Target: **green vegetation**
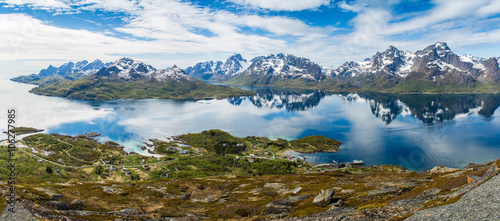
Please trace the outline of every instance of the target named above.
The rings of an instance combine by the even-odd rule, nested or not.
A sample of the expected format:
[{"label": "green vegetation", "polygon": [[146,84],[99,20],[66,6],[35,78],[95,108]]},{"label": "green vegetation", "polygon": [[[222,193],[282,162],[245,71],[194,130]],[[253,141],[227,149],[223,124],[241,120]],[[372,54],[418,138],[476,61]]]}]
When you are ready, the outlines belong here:
[{"label": "green vegetation", "polygon": [[73,81],[60,81],[49,85],[33,88],[31,92],[41,95],[54,96],[82,100],[103,100],[126,99],[143,99],[147,98],[170,99],[198,99],[215,98],[219,99],[229,97],[251,95],[255,92],[224,86],[212,85],[199,80],[188,80],[184,79],[174,80],[168,80],[163,82],[145,79],[127,80],[116,77],[108,78],[92,75],[85,78]]},{"label": "green vegetation", "polygon": [[11,130],[11,131],[15,133],[17,134],[15,135],[21,135],[26,134],[39,132],[43,131],[43,130],[30,127],[17,127]]},{"label": "green vegetation", "polygon": [[199,133],[192,133],[179,136],[178,138],[184,141],[184,143],[194,147],[202,148],[208,151],[215,152],[222,155],[227,154],[240,154],[244,151],[257,152],[264,150],[270,151],[277,154],[287,150],[292,150],[303,153],[322,152],[337,152],[342,143],[339,141],[327,138],[323,136],[309,136],[296,140],[288,141],[283,139],[271,140],[265,137],[261,137],[249,136],[245,138],[238,138],[233,136],[226,132],[219,130],[209,130]]},{"label": "green vegetation", "polygon": [[[185,149],[193,150],[202,149],[201,153],[180,154],[172,151],[160,158],[128,154],[115,142],[99,143],[85,136],[76,137],[54,134],[37,134],[25,137],[22,141],[33,148],[21,148],[15,153],[17,194],[20,198],[32,201],[35,209],[45,205],[51,198],[51,193],[62,194],[64,202],[68,203],[76,199],[82,201],[85,210],[95,212],[75,216],[80,219],[89,220],[123,219],[128,217],[106,212],[132,208],[144,213],[142,218],[161,219],[167,217],[185,217],[194,215],[201,219],[240,219],[250,220],[266,218],[274,212],[269,203],[286,200],[290,197],[305,197],[291,202],[288,217],[301,217],[328,210],[329,207],[320,207],[311,203],[320,190],[333,188],[337,199],[341,198],[347,207],[358,207],[354,214],[376,214],[391,206],[391,202],[418,197],[423,200],[412,209],[391,215],[395,218],[404,217],[422,207],[426,208],[455,202],[460,197],[445,198],[467,184],[466,175],[485,176],[492,164],[478,165],[471,169],[453,173],[433,174],[412,172],[398,166],[389,165],[342,169],[325,168],[323,173],[306,164],[268,156],[251,159],[248,153],[277,152],[294,148],[317,151],[336,148],[341,143],[318,135],[292,141],[282,139],[272,140],[262,137],[237,138],[221,130],[210,130],[199,133],[178,136],[191,146],[187,147],[173,142],[153,141],[156,146],[181,146]],[[0,147],[0,163],[7,164],[8,148]],[[8,180],[9,167],[0,167],[0,179]],[[106,162],[124,162],[125,166],[113,166]],[[395,188],[395,192],[378,191],[388,187]],[[48,210],[52,215],[65,214],[55,210]],[[0,188],[7,189],[7,184],[0,182]],[[130,173],[122,173],[120,168],[126,168]],[[53,151],[46,156],[42,153],[46,150]],[[316,172],[303,172],[306,167]],[[0,207],[5,206],[5,201],[0,201]],[[214,147],[220,144],[237,144]],[[62,159],[63,163],[59,164],[57,159]],[[423,193],[432,189],[433,193]]]},{"label": "green vegetation", "polygon": [[336,152],[340,150],[339,146],[343,143],[342,142],[324,137],[325,136],[310,136],[291,141],[292,146],[295,151],[303,153],[322,152]]}]

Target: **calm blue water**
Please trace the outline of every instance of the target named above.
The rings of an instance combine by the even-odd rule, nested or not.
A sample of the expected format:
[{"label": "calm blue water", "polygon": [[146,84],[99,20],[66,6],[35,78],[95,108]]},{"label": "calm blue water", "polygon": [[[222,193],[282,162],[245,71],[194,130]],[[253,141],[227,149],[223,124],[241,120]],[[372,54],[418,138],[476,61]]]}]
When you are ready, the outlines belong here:
[{"label": "calm blue water", "polygon": [[[415,170],[429,169],[436,165],[462,167],[469,163],[482,163],[500,158],[500,121],[498,107],[500,103],[500,95],[408,95],[400,96],[380,94],[328,94],[316,91],[299,91],[259,90],[256,96],[220,100],[198,101],[182,101],[147,99],[143,100],[122,100],[99,102],[76,101],[61,98],[38,96],[27,92],[34,86],[12,82],[5,79],[0,81],[0,105],[1,109],[14,108],[18,111],[17,125],[44,128],[46,133],[56,133],[72,135],[82,134],[89,131],[101,133],[100,141],[112,140],[125,146],[127,151],[141,152],[140,145],[149,138],[165,139],[170,136],[216,128],[224,130],[236,136],[266,136],[272,138],[294,139],[312,135],[321,135],[342,141],[342,150],[338,153],[319,153],[305,155],[308,161],[315,163],[330,163],[333,159],[343,162],[359,159],[364,160],[367,165],[389,164],[398,165]],[[7,126],[6,114],[0,114],[0,126],[4,131]]]}]

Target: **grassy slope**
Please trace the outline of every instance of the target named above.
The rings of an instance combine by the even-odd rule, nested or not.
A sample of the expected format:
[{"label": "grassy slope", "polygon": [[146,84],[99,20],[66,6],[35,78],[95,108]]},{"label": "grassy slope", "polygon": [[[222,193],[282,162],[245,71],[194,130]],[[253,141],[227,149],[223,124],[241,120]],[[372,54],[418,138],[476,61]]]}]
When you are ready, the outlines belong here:
[{"label": "grassy slope", "polygon": [[105,78],[97,76],[90,76],[88,77],[74,81],[67,81],[57,82],[51,85],[34,88],[31,92],[42,95],[63,97],[72,99],[87,100],[102,100],[125,99],[142,99],[149,98],[172,99],[201,99],[209,97],[222,98],[247,95],[252,95],[254,92],[223,86],[212,85],[198,80],[194,81],[190,81],[183,79],[177,81],[171,80],[163,82],[151,81],[144,79],[129,81],[119,78]]}]

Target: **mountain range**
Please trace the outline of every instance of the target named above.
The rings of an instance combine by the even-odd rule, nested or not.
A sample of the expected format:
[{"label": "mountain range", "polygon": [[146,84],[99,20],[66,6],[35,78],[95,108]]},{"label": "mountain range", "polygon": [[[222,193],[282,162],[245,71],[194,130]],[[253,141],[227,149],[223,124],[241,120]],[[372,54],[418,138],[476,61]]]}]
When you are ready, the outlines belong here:
[{"label": "mountain range", "polygon": [[127,58],[121,58],[108,66],[103,67],[96,72],[78,80],[58,81],[54,83],[33,88],[31,92],[42,95],[63,97],[72,99],[87,100],[139,99],[150,98],[175,99],[194,99],[217,98],[223,98],[246,95],[252,95],[253,92],[225,86],[213,85],[191,77],[186,75],[184,71],[176,66],[166,69],[157,70],[153,67],[142,62]]},{"label": "mountain range", "polygon": [[[395,92],[437,92],[441,93],[458,92],[481,92],[498,91],[500,84],[500,73],[499,58],[484,59],[470,55],[456,55],[445,42],[438,42],[415,52],[400,50],[393,46],[362,61],[349,61],[336,68],[322,67],[306,58],[302,58],[289,54],[272,54],[268,56],[260,56],[250,60],[249,65],[245,68],[248,63],[238,53],[232,56],[224,63],[220,61],[212,61],[202,62],[186,69],[186,73],[193,77],[214,82],[221,82],[234,85],[257,86],[266,86],[321,89],[340,91],[368,91]],[[228,75],[222,67],[233,67]],[[245,61],[244,65],[230,66],[234,63],[241,64],[241,61]]]},{"label": "mountain range", "polygon": [[[415,52],[400,50],[393,46],[362,61],[348,61],[336,68],[320,66],[306,58],[282,53],[256,57],[248,61],[239,54],[232,55],[225,61],[211,61],[201,62],[183,70],[175,66],[171,68],[158,70],[150,65],[128,58],[123,58],[111,63],[104,63],[99,60],[92,61],[69,62],[58,67],[50,66],[36,74],[14,78],[11,80],[25,83],[36,84],[42,86],[31,90],[35,93],[80,99],[159,98],[177,98],[213,96],[225,94],[221,97],[241,94],[242,90],[226,87],[215,87],[204,82],[219,83],[237,86],[248,86],[309,89],[342,92],[376,91],[380,92],[413,93],[500,92],[500,73],[499,58],[492,57],[488,59],[467,55],[454,54],[445,42],[438,42]],[[114,82],[122,86],[111,89],[105,88]],[[195,93],[200,87],[205,91],[201,93]],[[127,94],[126,98],[119,94]],[[208,90],[215,90],[212,94]],[[96,85],[101,85],[98,90]]]},{"label": "mountain range", "polygon": [[86,60],[80,61],[75,63],[71,62],[66,63],[58,67],[55,67],[51,65],[47,68],[42,70],[37,74],[33,74],[26,76],[21,76],[11,79],[17,82],[33,84],[40,85],[46,85],[57,81],[68,80],[75,80],[80,79],[95,73],[104,67],[111,65],[111,63],[103,63],[101,60],[97,59],[91,63]]}]

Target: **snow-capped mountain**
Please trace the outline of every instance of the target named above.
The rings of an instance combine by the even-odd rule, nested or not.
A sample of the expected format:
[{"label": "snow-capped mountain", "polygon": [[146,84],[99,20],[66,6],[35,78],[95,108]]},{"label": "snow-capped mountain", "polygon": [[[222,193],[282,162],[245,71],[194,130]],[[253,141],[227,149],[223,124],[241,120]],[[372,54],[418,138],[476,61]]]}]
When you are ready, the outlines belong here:
[{"label": "snow-capped mountain", "polygon": [[315,63],[311,62],[309,59],[295,56],[290,54],[285,55],[281,53],[276,55],[272,54],[268,56],[262,56],[252,59],[251,64],[241,75],[269,75],[275,78],[297,79],[300,78],[317,81],[324,79],[325,75],[321,71],[321,67]]},{"label": "snow-capped mountain", "polygon": [[98,70],[111,64],[111,63],[104,64],[101,60],[97,59],[94,61],[89,63],[87,60],[80,61],[76,63],[70,62],[64,64],[58,67],[55,67],[51,65],[46,69],[41,70],[38,75],[42,77],[46,77],[55,75],[66,76],[70,76],[72,75],[78,77],[83,77],[92,74],[96,73]]},{"label": "snow-capped mountain", "polygon": [[177,79],[175,80],[181,79],[185,79],[189,80],[194,79],[187,75],[186,75],[184,71],[180,68],[174,65],[172,68],[166,69],[158,70],[152,73],[151,76],[159,81],[164,81],[168,79]]},{"label": "snow-capped mountain", "polygon": [[232,76],[240,73],[246,69],[250,64],[239,54],[235,54],[230,57],[223,63],[222,61],[211,61],[201,62],[192,67],[189,67],[184,70],[188,75],[198,79],[215,81],[226,80]]},{"label": "snow-capped mountain", "polygon": [[500,79],[500,70],[497,58],[485,59],[468,54],[464,55],[458,55],[452,52],[452,51],[445,42],[438,42],[414,53],[407,51],[402,51],[392,46],[384,52],[378,52],[372,57],[360,62],[350,61],[345,63],[330,74],[331,77],[343,80],[350,82],[358,87],[363,87],[368,85],[372,88],[385,88],[396,87],[401,84],[412,85],[413,90],[418,90],[418,84],[422,84],[417,82],[430,81],[432,85],[438,86],[445,85],[464,85],[473,87],[479,82],[498,82]]},{"label": "snow-capped mountain", "polygon": [[164,81],[170,79],[177,79],[175,80],[184,79],[191,80],[192,78],[185,74],[183,70],[174,65],[171,69],[164,69],[158,70],[151,66],[139,61],[129,58],[124,57],[116,61],[107,67],[103,68],[96,73],[97,76],[106,77],[117,77],[128,80],[133,79],[143,78],[150,79],[154,79],[160,81]]},{"label": "snow-capped mountain", "polygon": [[411,67],[411,71],[428,73],[432,73],[435,77],[447,73],[453,73],[470,74],[475,76],[479,76],[480,72],[484,70],[484,66],[480,63],[485,59],[475,57],[470,55],[461,55],[454,54],[445,42],[438,42],[429,46],[422,50],[415,52],[415,57],[413,60],[413,64]]},{"label": "snow-capped mountain", "polygon": [[[211,61],[199,63],[193,67],[185,69],[189,75],[199,79],[214,81],[225,81],[225,83],[237,85],[311,88],[329,88],[335,90],[352,90],[403,91],[407,90],[416,91],[446,91],[459,85],[463,85],[472,88],[484,83],[489,84],[500,84],[500,58],[494,58],[486,59],[468,54],[460,55],[454,54],[445,42],[438,42],[415,52],[400,50],[393,46],[362,61],[347,61],[338,68],[328,67],[321,67],[308,59],[284,54],[272,54],[268,56],[260,56],[252,59],[247,69],[242,63],[243,59],[240,55],[234,55],[224,63]],[[444,84],[448,88],[442,89]]]},{"label": "snow-capped mountain", "polygon": [[345,63],[334,71],[334,74],[336,77],[343,78],[355,77],[359,75],[373,74],[377,74],[384,73],[395,76],[399,76],[404,77],[410,72],[410,68],[413,63],[414,54],[410,52],[406,52],[399,50],[394,46],[390,46],[387,50],[382,53],[378,52],[370,58],[368,58],[361,62],[349,61]]}]

